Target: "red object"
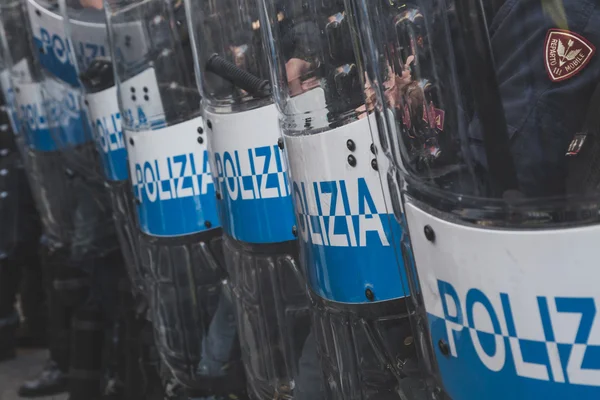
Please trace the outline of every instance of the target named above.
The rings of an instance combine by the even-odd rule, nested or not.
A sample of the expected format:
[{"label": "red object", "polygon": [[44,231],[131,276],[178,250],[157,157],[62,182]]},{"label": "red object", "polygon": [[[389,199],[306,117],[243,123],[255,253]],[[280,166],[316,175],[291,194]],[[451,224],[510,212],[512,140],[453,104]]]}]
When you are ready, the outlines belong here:
[{"label": "red object", "polygon": [[550,29],[547,34],[544,47],[545,63],[548,75],[553,82],[560,82],[572,78],[584,69],[596,52],[595,46],[586,39],[576,33],[567,30],[555,29]]}]

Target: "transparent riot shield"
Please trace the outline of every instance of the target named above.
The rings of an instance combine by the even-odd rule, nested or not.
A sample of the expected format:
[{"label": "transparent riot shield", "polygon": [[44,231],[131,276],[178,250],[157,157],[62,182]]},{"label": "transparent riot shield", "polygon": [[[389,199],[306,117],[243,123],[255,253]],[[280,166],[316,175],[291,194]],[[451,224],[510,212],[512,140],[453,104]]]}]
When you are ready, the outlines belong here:
[{"label": "transparent riot shield", "polygon": [[142,374],[149,381],[154,380],[157,370],[146,354],[152,352],[151,326],[146,319],[148,294],[144,285],[144,276],[139,267],[137,248],[137,232],[130,183],[128,179],[127,156],[121,126],[121,120],[113,69],[108,42],[108,34],[102,2],[79,0],[59,1],[67,38],[72,46],[76,70],[80,84],[83,102],[101,164],[104,184],[111,199],[115,228],[129,280],[125,279],[125,270],[115,269],[109,277],[113,291],[118,288],[120,296],[111,302],[104,302],[104,306],[112,304],[106,319],[114,334],[105,351],[108,367],[106,373],[108,381],[107,385],[115,396],[119,395],[129,399],[142,398],[153,385],[161,387],[157,382],[143,384]]},{"label": "transparent riot shield", "polygon": [[42,0],[38,1],[30,0],[26,2],[31,27],[34,50],[45,77],[44,83],[50,100],[59,103],[60,120],[59,129],[51,131],[54,140],[57,144],[70,169],[75,173],[84,176],[88,183],[92,182],[98,185],[104,181],[98,154],[94,145],[87,108],[83,99],[77,72],[76,57],[72,44],[68,37],[58,1],[54,0]]},{"label": "transparent riot shield", "polygon": [[19,271],[15,262],[15,251],[18,245],[18,235],[23,221],[19,220],[21,194],[19,190],[19,176],[24,178],[23,173],[19,174],[19,168],[20,161],[13,134],[8,124],[8,108],[4,107],[0,112],[0,221],[2,221],[2,229],[0,229],[0,360],[14,358],[16,346],[15,333],[19,324],[20,316],[14,306],[16,298],[16,289],[18,282]]},{"label": "transparent riot shield", "polygon": [[121,116],[117,99],[117,91],[114,81],[113,67],[111,62],[105,18],[102,2],[93,2],[74,0],[68,0],[61,3],[66,24],[65,28],[73,49],[76,70],[78,74],[91,129],[102,164],[104,179],[112,200],[113,215],[117,232],[131,282],[136,293],[146,296],[143,283],[143,275],[139,268],[136,247],[136,231],[132,199],[130,195],[131,187],[128,181],[127,156],[121,126]]},{"label": "transparent riot shield", "polygon": [[39,282],[40,278],[32,276],[36,271],[39,275],[39,263],[36,250],[40,234],[40,224],[22,159],[24,148],[22,137],[19,133],[20,125],[17,121],[16,107],[10,69],[10,55],[5,53],[6,48],[6,37],[0,24],[0,87],[2,91],[0,110],[0,219],[2,227],[0,231],[0,315],[0,357],[4,357],[14,353],[16,347],[15,338],[15,329],[22,324],[18,313],[14,306],[20,283],[24,288],[21,302],[23,315],[28,319],[25,323],[40,329],[40,335],[44,334],[45,325],[43,318],[35,318],[43,314],[41,310],[34,310],[32,306],[41,306],[35,299],[43,299],[43,293],[33,294],[26,290],[30,288],[42,289],[34,286],[35,281]]},{"label": "transparent riot shield", "polygon": [[377,134],[372,135],[370,130],[376,130],[375,117],[365,106],[364,92],[343,3],[339,1],[326,1],[318,3],[263,1],[262,24],[268,28],[270,58],[275,99],[280,112],[280,123],[289,164],[297,222],[296,232],[300,242],[312,301],[316,338],[322,358],[327,399],[401,399],[400,382],[415,362],[415,348],[408,316],[407,300],[408,290],[405,273],[398,268],[395,244],[401,237],[402,229],[399,223],[387,210],[391,192],[380,183],[376,154],[382,149]]},{"label": "transparent riot shield", "polygon": [[[74,246],[71,250],[76,258],[80,259],[105,254],[116,250],[117,247],[109,202],[100,172],[100,163],[92,138],[87,110],[83,101],[73,55],[71,43],[66,34],[64,22],[57,3],[41,1],[27,0],[26,5],[35,57],[40,66],[40,81],[43,92],[43,97],[51,114],[47,119],[55,123],[49,125],[49,134],[40,146],[47,151],[51,151],[65,163],[67,179],[71,182],[73,190],[69,194],[77,204],[69,210],[73,217],[74,237],[70,239]],[[33,93],[29,89],[21,93]]]},{"label": "transparent riot shield", "polygon": [[206,130],[217,194],[219,211],[224,231],[225,260],[235,305],[244,362],[250,393],[255,399],[290,398],[304,398],[317,400],[323,396],[321,370],[314,340],[309,337],[311,326],[305,279],[299,263],[299,249],[294,232],[295,219],[283,150],[278,123],[277,109],[272,100],[268,66],[259,19],[259,4],[257,0],[211,2],[204,0],[190,0],[191,27],[194,31],[206,124]]},{"label": "transparent riot shield", "polygon": [[[17,243],[19,224],[18,220],[19,196],[19,166],[22,172],[22,164],[19,159],[16,138],[18,128],[13,114],[14,94],[10,77],[9,63],[5,59],[1,51],[4,46],[0,50],[0,87],[2,91],[0,110],[0,196],[3,200],[0,206],[0,221],[2,221],[2,229],[0,233],[0,260],[7,259]],[[0,275],[3,270],[0,266]]]},{"label": "transparent riot shield", "polygon": [[230,294],[223,279],[225,275],[220,223],[217,213],[215,192],[210,170],[204,132],[206,128],[201,115],[200,97],[195,80],[191,49],[183,4],[154,1],[109,1],[106,8],[112,56],[114,63],[123,131],[126,143],[130,178],[132,182],[139,233],[139,258],[144,270],[149,271],[146,283],[149,293],[150,313],[155,332],[156,344],[162,359],[176,378],[196,398],[214,393],[222,395],[240,393],[245,385]]},{"label": "transparent riot shield", "polygon": [[385,157],[391,161],[389,189],[401,194],[411,244],[417,275],[409,275],[419,292],[415,325],[426,342],[424,361],[438,386],[431,391],[436,398],[469,399],[597,398],[600,393],[596,293],[599,186],[598,153],[600,94],[600,62],[595,50],[600,43],[600,4],[595,1],[444,1],[351,1],[357,13],[357,29],[364,49],[367,76],[373,86],[372,100],[388,145]]},{"label": "transparent riot shield", "polygon": [[19,132],[21,128],[18,122],[18,118],[16,102],[14,90],[11,77],[11,72],[10,67],[11,63],[10,58],[10,54],[6,53],[5,52],[8,46],[6,41],[7,39],[4,33],[0,39],[0,88],[4,100],[3,105],[6,109],[7,116],[9,120],[11,130],[13,134],[19,136]]},{"label": "transparent riot shield", "polygon": [[27,38],[34,62],[29,83],[22,76],[15,88],[17,99],[30,133],[29,143],[36,159],[30,163],[36,166],[34,174],[40,176],[41,185],[47,185],[44,192],[51,195],[63,217],[57,223],[63,230],[62,247],[60,251],[49,251],[46,260],[52,295],[53,311],[60,315],[53,317],[63,333],[70,338],[65,345],[71,349],[64,352],[61,369],[69,372],[69,392],[72,398],[92,397],[101,395],[105,369],[103,364],[105,327],[109,326],[115,312],[119,272],[123,266],[114,227],[110,202],[100,174],[99,160],[89,128],[87,114],[80,90],[70,42],[66,35],[63,18],[57,3],[29,1],[25,5],[29,34]]},{"label": "transparent riot shield", "polygon": [[[48,335],[50,358],[56,366],[57,371],[65,373],[69,367],[69,331],[67,322],[69,315],[61,305],[57,295],[51,296],[55,276],[58,269],[68,265],[68,250],[73,224],[72,211],[75,203],[71,194],[72,182],[65,173],[65,165],[50,134],[50,130],[57,126],[57,119],[50,119],[54,114],[48,112],[49,104],[45,99],[42,75],[33,50],[27,12],[19,1],[1,1],[0,6],[0,16],[4,41],[3,58],[8,65],[12,81],[19,124],[24,145],[22,153],[26,171],[32,189],[34,201],[39,212],[44,236],[40,244],[42,264],[47,284],[48,300]],[[86,284],[81,277],[72,277],[71,282],[76,291]]]},{"label": "transparent riot shield", "polygon": [[42,79],[39,66],[35,60],[27,29],[29,24],[27,15],[18,1],[3,1],[0,12],[5,40],[4,60],[8,63],[9,73],[12,81],[18,115],[26,145],[26,157],[29,175],[40,212],[45,233],[50,241],[58,247],[64,246],[67,241],[67,237],[72,225],[71,219],[68,211],[72,204],[67,188],[68,184],[65,174],[65,167],[62,160],[53,151],[55,147],[49,132],[51,123],[46,110],[48,105],[43,96]]}]

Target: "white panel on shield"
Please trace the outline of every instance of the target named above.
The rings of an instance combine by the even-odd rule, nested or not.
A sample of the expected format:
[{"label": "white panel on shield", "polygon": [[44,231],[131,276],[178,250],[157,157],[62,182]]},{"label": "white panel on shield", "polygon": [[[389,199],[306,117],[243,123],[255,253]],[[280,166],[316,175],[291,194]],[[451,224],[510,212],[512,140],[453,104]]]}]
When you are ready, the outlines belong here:
[{"label": "white panel on shield", "polygon": [[137,129],[143,127],[147,128],[152,126],[153,122],[160,120],[164,122],[164,109],[154,68],[148,68],[141,73],[121,83],[120,90],[122,106],[129,114],[130,121],[133,123],[133,128]]}]

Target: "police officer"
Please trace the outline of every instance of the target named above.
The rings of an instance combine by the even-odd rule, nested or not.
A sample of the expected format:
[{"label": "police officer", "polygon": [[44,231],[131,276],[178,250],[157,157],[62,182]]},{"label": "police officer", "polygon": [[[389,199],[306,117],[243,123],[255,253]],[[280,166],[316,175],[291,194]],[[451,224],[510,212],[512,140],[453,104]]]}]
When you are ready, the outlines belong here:
[{"label": "police officer", "polygon": [[[600,31],[596,23],[598,3],[594,1],[559,1],[554,8],[540,1],[499,0],[485,3],[484,16],[489,22],[489,34],[501,104],[503,108],[516,180],[513,185],[522,194],[528,197],[562,195],[568,187],[569,165],[564,156],[576,133],[581,130],[600,74],[596,51],[600,38]],[[397,119],[402,122],[408,164],[421,174],[428,173],[431,179],[439,179],[452,169],[447,167],[462,163],[476,181],[491,171],[484,143],[484,134],[489,123],[477,107],[478,103],[466,95],[461,98],[452,89],[454,75],[441,73],[451,69],[452,49],[440,45],[447,32],[441,25],[426,25],[425,20],[441,20],[443,13],[448,13],[452,33],[458,36],[465,27],[459,25],[458,8],[439,9],[425,2],[409,2],[404,10],[411,10],[412,18],[395,16],[402,6],[388,5],[389,19],[384,25],[401,20],[396,26],[401,43],[396,58],[386,65],[404,66],[404,73],[395,68],[396,84],[387,84],[386,99],[399,113]],[[474,67],[457,56],[456,63],[458,84],[464,87],[470,85],[469,74],[484,70]],[[459,185],[458,192],[489,194],[495,189],[488,185],[483,187],[469,179],[448,179]],[[424,135],[436,140],[439,149],[424,156],[409,151],[422,146]],[[468,148],[457,146],[463,125],[467,127]],[[413,32],[412,38],[407,33],[410,28]],[[508,162],[506,171],[513,170]],[[432,57],[443,53],[447,57]]]},{"label": "police officer", "polygon": [[[129,175],[133,185],[134,216],[137,226],[141,269],[148,272],[144,276],[149,302],[149,313],[154,329],[156,346],[166,373],[167,389],[185,387],[186,394],[191,397],[227,396],[234,393],[239,397],[245,386],[236,335],[235,322],[223,277],[223,251],[221,245],[221,231],[215,204],[216,199],[208,165],[205,128],[202,119],[184,8],[182,2],[141,1],[129,4],[110,1],[105,3],[111,42],[111,57],[115,65],[124,141],[127,147]],[[169,179],[169,177],[193,186],[172,186],[168,195],[164,186],[153,179]]]},{"label": "police officer", "polygon": [[[420,293],[415,314],[415,335],[423,345],[425,361],[435,363],[427,372],[440,384],[429,397],[458,400],[490,398],[532,399],[599,398],[597,355],[592,352],[597,339],[595,311],[597,307],[598,209],[600,106],[600,61],[596,50],[600,42],[600,3],[594,0],[457,2],[413,1],[403,2],[350,0],[354,4],[370,82],[378,86],[372,97],[389,146],[381,157],[394,163],[380,175],[398,195],[395,202],[396,217],[404,219],[410,234],[402,238],[404,258],[413,259],[416,270],[408,276]],[[582,317],[591,311],[586,323]]]},{"label": "police officer", "polygon": [[[0,241],[5,265],[2,269],[2,298],[0,302],[1,314],[8,318],[14,317],[14,293],[20,288],[20,301],[22,316],[17,335],[18,344],[22,346],[37,346],[44,345],[46,341],[46,309],[44,305],[45,297],[42,280],[42,271],[36,250],[41,228],[22,162],[25,157],[20,129],[17,119],[14,91],[12,85],[9,64],[6,53],[0,56],[0,87],[5,104],[0,107],[2,117],[0,126],[4,143],[2,177],[4,188],[4,204],[2,216],[5,226]],[[5,325],[5,337],[0,341],[5,345],[3,354],[10,356],[14,352],[13,341],[13,324]],[[3,47],[7,37],[3,37]],[[14,153],[17,148],[20,154]]]},{"label": "police officer", "polygon": [[122,132],[120,114],[107,34],[103,4],[101,0],[66,0],[63,12],[65,24],[73,47],[93,131],[103,167],[105,185],[109,193],[113,207],[113,216],[129,279],[119,275],[119,305],[117,311],[114,306],[104,312],[110,322],[111,331],[106,335],[109,340],[108,347],[111,351],[109,370],[111,390],[129,399],[145,399],[152,390],[152,385],[160,385],[155,365],[158,361],[152,359],[154,347],[151,322],[147,321],[148,291],[143,280],[148,271],[142,271],[137,250],[137,241],[130,181],[128,181],[127,158]]},{"label": "police officer", "polygon": [[[80,94],[76,88],[77,76],[65,47],[68,43],[57,4],[28,1],[23,8],[17,3],[6,4],[2,11],[5,31],[12,33],[8,45],[13,63],[13,78],[21,120],[24,126],[27,152],[30,156],[29,170],[30,178],[35,181],[37,206],[41,209],[47,238],[42,244],[50,294],[49,301],[52,327],[51,360],[36,379],[26,382],[18,392],[23,396],[34,396],[62,391],[68,387],[71,400],[99,397],[104,392],[106,364],[104,358],[109,352],[103,340],[111,336],[118,295],[117,287],[122,267],[121,255],[116,240],[108,196],[99,177],[95,148],[85,124],[86,120],[80,102]],[[32,27],[30,35],[23,34],[23,27]],[[26,111],[34,109],[37,117],[33,118]],[[28,19],[24,14],[24,8],[28,11]]]},{"label": "police officer", "polygon": [[39,329],[39,333],[28,337],[28,344],[35,344],[43,340],[45,315],[43,303],[43,291],[41,283],[41,273],[36,251],[40,228],[28,183],[9,120],[8,109],[3,105],[0,109],[0,219],[2,227],[0,231],[0,360],[14,357],[20,316],[15,308],[16,297],[19,287],[20,278],[25,276],[27,288],[22,295],[21,304],[27,312],[29,328]]}]

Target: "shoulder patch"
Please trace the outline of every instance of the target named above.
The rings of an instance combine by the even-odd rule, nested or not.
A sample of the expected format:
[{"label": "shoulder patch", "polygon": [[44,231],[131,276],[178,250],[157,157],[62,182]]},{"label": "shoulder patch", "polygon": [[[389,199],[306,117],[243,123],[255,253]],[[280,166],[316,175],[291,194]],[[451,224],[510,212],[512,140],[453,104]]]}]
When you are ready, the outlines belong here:
[{"label": "shoulder patch", "polygon": [[583,70],[590,61],[596,51],[596,47],[585,38],[571,31],[559,29],[550,29],[547,34],[545,42],[545,63],[547,72],[550,79],[554,82],[560,82],[571,78]]}]

